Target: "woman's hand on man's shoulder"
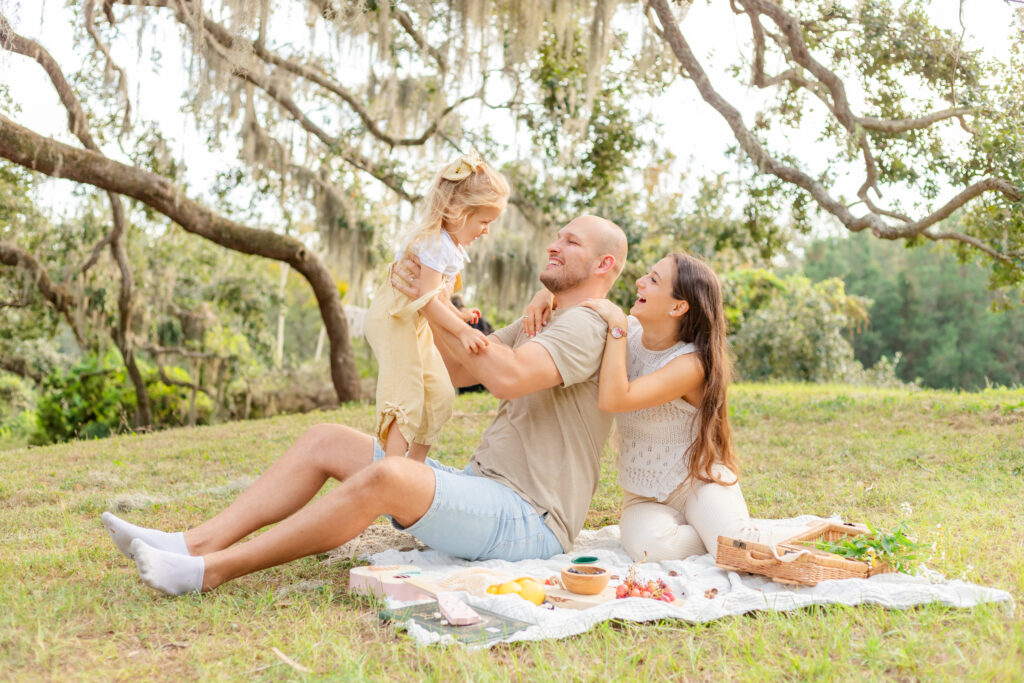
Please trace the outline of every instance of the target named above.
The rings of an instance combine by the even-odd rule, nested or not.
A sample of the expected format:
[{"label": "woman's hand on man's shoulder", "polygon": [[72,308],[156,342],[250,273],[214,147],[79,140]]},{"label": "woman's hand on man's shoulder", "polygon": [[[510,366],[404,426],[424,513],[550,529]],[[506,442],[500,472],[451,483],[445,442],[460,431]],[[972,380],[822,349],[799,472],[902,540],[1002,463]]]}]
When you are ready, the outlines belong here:
[{"label": "woman's hand on man's shoulder", "polygon": [[625,313],[615,304],[607,299],[590,298],[581,303],[582,306],[592,309],[596,312],[603,318],[610,328],[618,326],[624,328],[628,322]]}]

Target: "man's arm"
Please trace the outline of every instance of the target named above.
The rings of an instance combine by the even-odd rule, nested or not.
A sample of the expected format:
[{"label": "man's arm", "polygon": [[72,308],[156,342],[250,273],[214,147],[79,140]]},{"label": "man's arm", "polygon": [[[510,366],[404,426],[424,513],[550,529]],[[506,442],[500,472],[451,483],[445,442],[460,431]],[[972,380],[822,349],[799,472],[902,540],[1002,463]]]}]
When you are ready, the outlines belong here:
[{"label": "man's arm", "polygon": [[[489,338],[492,342],[480,353],[470,353],[464,350],[456,337],[445,330],[432,326],[436,345],[441,352],[454,384],[460,386],[476,383],[482,384],[495,396],[502,399],[513,399],[541,390],[561,385],[563,381],[560,373],[551,356],[544,347],[536,343],[526,343],[516,349],[504,345],[493,334]],[[453,364],[457,374],[452,374]]]},{"label": "man's arm", "polygon": [[[432,323],[431,327],[436,345],[441,354],[453,383],[457,387],[482,384],[496,397],[506,399],[516,398],[540,390],[560,385],[563,381],[561,375],[550,354],[540,344],[527,343],[514,350],[507,346],[495,335],[488,336],[489,345],[480,353],[473,354],[464,349],[455,335]],[[392,270],[391,284],[398,290],[412,297],[418,289],[416,284],[421,268],[418,259],[408,253]]]}]

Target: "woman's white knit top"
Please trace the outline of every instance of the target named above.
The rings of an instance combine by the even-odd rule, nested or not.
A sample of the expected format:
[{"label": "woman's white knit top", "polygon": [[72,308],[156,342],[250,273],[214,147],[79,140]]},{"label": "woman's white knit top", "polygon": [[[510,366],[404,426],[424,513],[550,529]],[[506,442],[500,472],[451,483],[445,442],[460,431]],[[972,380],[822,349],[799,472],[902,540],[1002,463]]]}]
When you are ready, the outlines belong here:
[{"label": "woman's white knit top", "polygon": [[[680,397],[658,406],[617,415],[614,443],[617,453],[618,479],[622,488],[632,493],[662,501],[688,477],[689,458],[687,452],[695,438],[698,425],[697,409]],[[635,317],[628,316],[628,349],[627,372],[630,381],[660,369],[673,359],[696,350],[694,344],[680,342],[665,350],[653,351],[644,347],[641,341],[642,327]]]}]

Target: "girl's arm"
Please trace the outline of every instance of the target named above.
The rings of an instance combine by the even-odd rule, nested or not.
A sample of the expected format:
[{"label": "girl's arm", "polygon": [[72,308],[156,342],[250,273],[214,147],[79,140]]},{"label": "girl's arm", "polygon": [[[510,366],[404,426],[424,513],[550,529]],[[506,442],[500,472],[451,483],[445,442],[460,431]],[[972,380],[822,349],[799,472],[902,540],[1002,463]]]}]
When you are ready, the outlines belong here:
[{"label": "girl's arm", "polygon": [[[453,305],[440,293],[428,301],[420,310],[430,323],[438,326],[458,337],[464,348],[468,351],[476,353],[489,345],[485,335],[465,323]],[[443,274],[426,266],[422,266],[417,282],[419,295],[437,288],[442,284]]]},{"label": "girl's arm", "polygon": [[656,406],[684,396],[700,386],[704,380],[704,371],[700,362],[694,354],[687,354],[676,358],[658,370],[629,381],[627,371],[627,337],[615,338],[609,333],[614,326],[625,330],[628,324],[625,315],[616,305],[605,299],[590,299],[582,304],[599,313],[609,325],[609,330],[599,378],[599,408],[606,412],[627,412]]},{"label": "girl's arm", "polygon": [[548,289],[540,289],[528,305],[523,318],[523,331],[529,337],[534,337],[550,319],[552,312],[557,306],[554,295]]}]

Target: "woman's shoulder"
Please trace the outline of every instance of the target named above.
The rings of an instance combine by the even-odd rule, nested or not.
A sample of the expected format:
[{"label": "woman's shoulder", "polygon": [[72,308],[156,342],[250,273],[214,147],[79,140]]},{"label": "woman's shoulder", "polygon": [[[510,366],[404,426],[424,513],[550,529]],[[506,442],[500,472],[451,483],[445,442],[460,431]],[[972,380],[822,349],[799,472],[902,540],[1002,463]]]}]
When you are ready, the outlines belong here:
[{"label": "woman's shoulder", "polygon": [[698,350],[695,344],[691,342],[679,342],[676,346],[675,350],[674,355],[682,355],[694,353]]}]

